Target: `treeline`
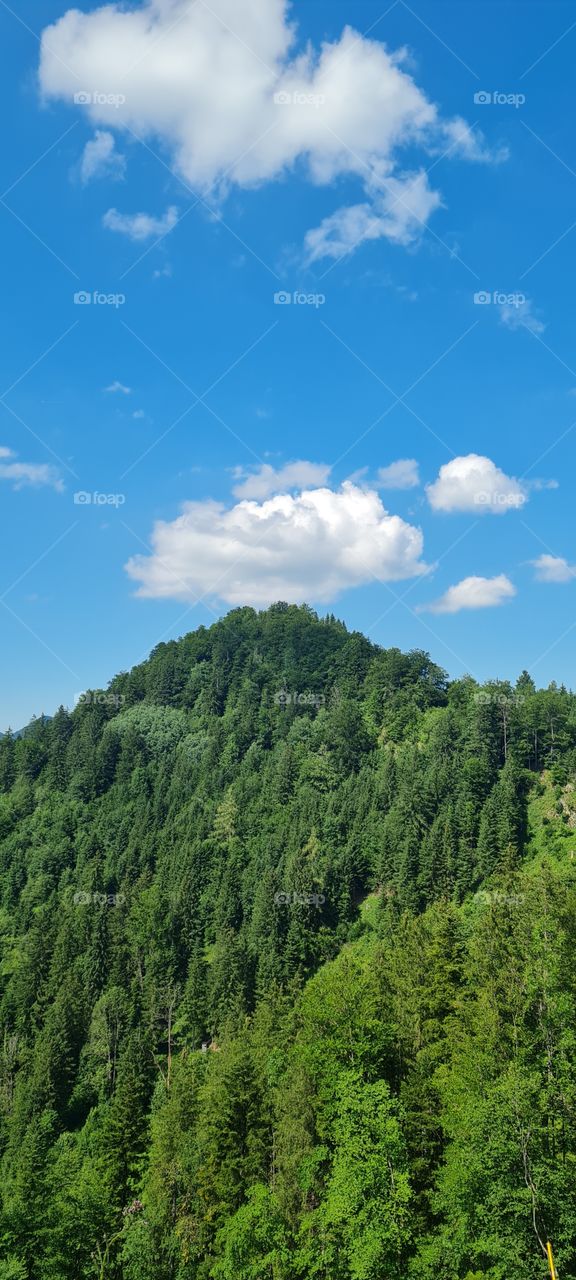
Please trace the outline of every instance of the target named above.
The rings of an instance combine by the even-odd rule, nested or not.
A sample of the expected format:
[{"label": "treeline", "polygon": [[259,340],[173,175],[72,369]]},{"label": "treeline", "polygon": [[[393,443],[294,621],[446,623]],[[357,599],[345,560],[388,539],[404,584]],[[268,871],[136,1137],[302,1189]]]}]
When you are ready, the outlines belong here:
[{"label": "treeline", "polygon": [[237,609],[219,623],[157,648],[148,661],[15,738],[0,740],[0,1280],[266,1280],[378,1280],[385,1278],[527,1280],[547,1275],[542,1245],[552,1235],[563,1280],[576,1276],[574,1161],[574,902],[576,698],[563,688],[536,689],[530,677],[478,686],[470,677],[452,683],[425,653],[380,649],[332,618],[320,619],[309,609],[278,605],[263,613]]}]

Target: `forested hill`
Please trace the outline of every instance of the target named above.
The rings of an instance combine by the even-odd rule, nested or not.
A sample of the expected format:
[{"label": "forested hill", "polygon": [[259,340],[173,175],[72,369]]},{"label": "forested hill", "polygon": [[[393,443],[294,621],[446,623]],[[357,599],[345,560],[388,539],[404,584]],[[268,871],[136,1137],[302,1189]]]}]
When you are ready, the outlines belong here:
[{"label": "forested hill", "polygon": [[576,698],[562,687],[537,690],[525,671],[514,685],[449,679],[425,652],[384,649],[305,608],[278,604],[262,614],[239,608],[215,625],[156,648],[147,661],[20,736],[0,740],[0,1280],[545,1280],[545,1241],[552,1238],[561,1280],[576,1280],[576,895]]}]

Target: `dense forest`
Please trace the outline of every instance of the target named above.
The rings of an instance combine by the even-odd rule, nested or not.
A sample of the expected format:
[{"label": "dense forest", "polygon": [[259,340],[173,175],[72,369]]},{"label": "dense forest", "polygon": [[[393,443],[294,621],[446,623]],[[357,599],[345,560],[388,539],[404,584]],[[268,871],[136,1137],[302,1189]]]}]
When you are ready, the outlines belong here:
[{"label": "dense forest", "polygon": [[560,1280],[576,1280],[576,697],[556,684],[539,691],[525,671],[514,684],[450,680],[425,652],[383,648],[306,608],[279,604],[260,614],[247,607],[154,651],[148,660],[55,715],[0,743],[0,1280],[541,1280],[548,1275],[544,1244],[552,1239]]}]

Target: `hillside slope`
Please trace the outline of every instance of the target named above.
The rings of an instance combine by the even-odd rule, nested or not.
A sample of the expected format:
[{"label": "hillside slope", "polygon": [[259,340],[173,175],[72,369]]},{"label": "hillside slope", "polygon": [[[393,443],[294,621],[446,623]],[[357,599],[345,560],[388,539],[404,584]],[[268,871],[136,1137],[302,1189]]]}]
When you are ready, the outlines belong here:
[{"label": "hillside slope", "polygon": [[0,741],[0,1280],[82,1280],[91,1276],[138,1280],[377,1280],[402,1276],[523,1280],[546,1276],[543,1241],[554,1238],[562,1280],[576,1277],[574,919],[576,699],[564,689],[537,690],[525,672],[514,686],[449,680],[425,653],[382,649],[304,607],[277,605],[263,613],[238,608],[217,624],[155,649],[148,661],[18,737]]}]

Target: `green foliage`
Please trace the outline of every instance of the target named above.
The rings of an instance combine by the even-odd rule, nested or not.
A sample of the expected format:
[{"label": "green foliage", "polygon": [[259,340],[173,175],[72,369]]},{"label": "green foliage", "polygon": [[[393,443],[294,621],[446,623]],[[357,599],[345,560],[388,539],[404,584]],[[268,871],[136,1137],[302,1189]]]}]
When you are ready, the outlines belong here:
[{"label": "green foliage", "polygon": [[320,619],[310,609],[278,604],[264,613],[239,608],[215,625],[156,648],[148,660],[68,711],[0,740],[0,1280],[471,1280],[546,1280],[545,1240],[552,1239],[562,1280],[576,1280],[576,699],[561,687],[538,690],[525,671],[515,686],[495,681],[481,688],[469,677],[451,684],[425,653],[380,649],[332,618]]}]

